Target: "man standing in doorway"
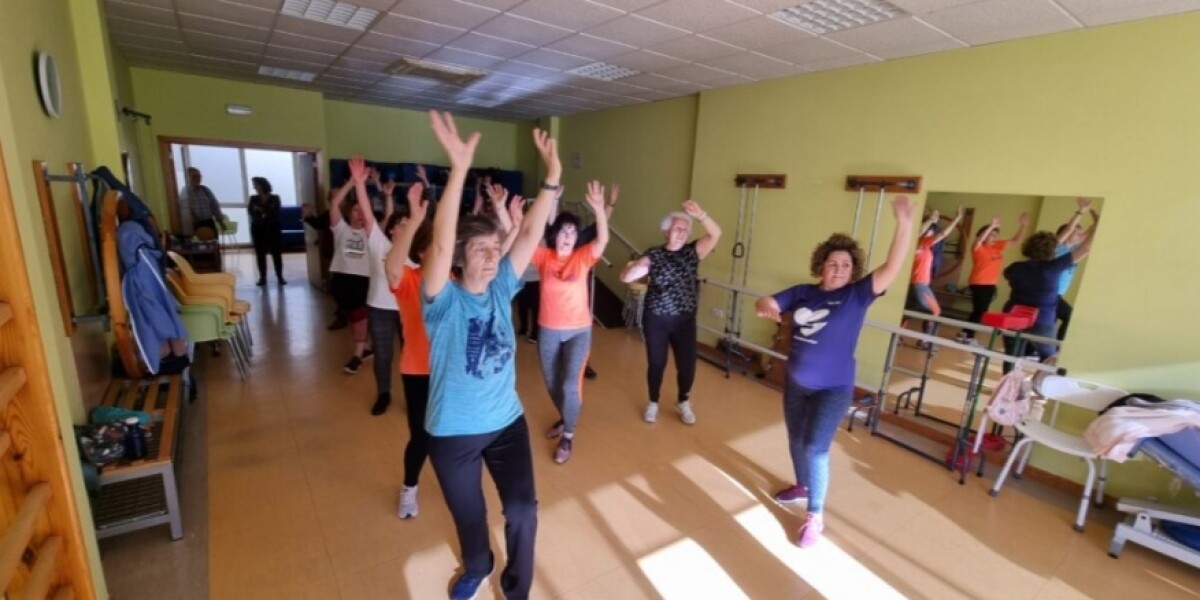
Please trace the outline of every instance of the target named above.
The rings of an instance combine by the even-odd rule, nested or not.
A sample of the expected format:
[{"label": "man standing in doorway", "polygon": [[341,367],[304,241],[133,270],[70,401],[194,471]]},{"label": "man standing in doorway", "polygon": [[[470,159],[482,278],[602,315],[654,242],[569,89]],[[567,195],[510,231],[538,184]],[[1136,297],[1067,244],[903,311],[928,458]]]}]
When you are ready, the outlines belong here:
[{"label": "man standing in doorway", "polygon": [[194,234],[195,230],[201,227],[210,227],[215,233],[220,231],[217,225],[217,219],[224,219],[219,203],[210,189],[202,184],[202,173],[196,167],[188,167],[187,172],[187,185],[181,190],[179,197],[184,233],[189,235]]}]

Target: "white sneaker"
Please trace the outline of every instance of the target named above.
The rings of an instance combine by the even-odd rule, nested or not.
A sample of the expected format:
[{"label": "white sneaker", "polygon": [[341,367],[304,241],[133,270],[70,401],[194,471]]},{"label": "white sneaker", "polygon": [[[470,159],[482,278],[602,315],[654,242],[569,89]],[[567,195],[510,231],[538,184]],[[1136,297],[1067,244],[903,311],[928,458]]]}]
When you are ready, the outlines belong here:
[{"label": "white sneaker", "polygon": [[678,404],[677,410],[683,423],[687,425],[694,425],[696,421],[695,415],[692,409],[690,400]]},{"label": "white sneaker", "polygon": [[397,514],[398,518],[405,519],[415,518],[418,513],[418,490],[417,486],[410,487],[408,486],[403,486],[400,493]]},{"label": "white sneaker", "polygon": [[656,421],[659,407],[657,402],[648,402],[648,403],[644,411],[643,418],[646,423],[655,423]]}]

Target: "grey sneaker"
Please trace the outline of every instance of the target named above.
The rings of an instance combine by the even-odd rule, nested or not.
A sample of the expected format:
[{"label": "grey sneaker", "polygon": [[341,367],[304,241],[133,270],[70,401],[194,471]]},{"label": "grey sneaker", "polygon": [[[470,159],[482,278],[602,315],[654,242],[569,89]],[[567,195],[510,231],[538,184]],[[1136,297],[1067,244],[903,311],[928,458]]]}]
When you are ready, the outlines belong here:
[{"label": "grey sneaker", "polygon": [[400,493],[397,512],[397,516],[402,519],[408,519],[415,518],[418,513],[418,490],[417,486],[403,486]]},{"label": "grey sneaker", "polygon": [[573,442],[572,438],[562,437],[559,441],[553,457],[556,464],[565,464],[570,458],[572,451],[572,446]]},{"label": "grey sneaker", "polygon": [[687,425],[694,425],[696,422],[696,418],[692,408],[690,400],[679,403],[677,410],[683,423]]},{"label": "grey sneaker", "polygon": [[649,402],[644,410],[643,417],[644,421],[648,423],[655,423],[656,421],[659,407],[657,402]]}]

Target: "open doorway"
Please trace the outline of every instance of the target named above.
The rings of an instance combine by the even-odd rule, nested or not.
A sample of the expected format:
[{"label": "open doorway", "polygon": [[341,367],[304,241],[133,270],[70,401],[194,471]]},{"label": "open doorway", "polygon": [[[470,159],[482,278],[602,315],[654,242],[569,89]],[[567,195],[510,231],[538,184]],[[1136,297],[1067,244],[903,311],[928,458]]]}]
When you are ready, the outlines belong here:
[{"label": "open doorway", "polygon": [[238,244],[250,244],[249,221],[247,211],[248,198],[254,193],[251,177],[266,177],[271,183],[274,191],[281,199],[285,250],[303,250],[304,234],[300,213],[302,204],[315,204],[318,195],[320,158],[318,149],[265,145],[226,141],[160,137],[159,142],[167,191],[172,232],[183,234],[190,233],[190,215],[180,207],[180,193],[187,180],[186,170],[193,167],[199,169],[203,175],[203,184],[209,188],[217,199],[223,213],[237,226],[231,242]]}]

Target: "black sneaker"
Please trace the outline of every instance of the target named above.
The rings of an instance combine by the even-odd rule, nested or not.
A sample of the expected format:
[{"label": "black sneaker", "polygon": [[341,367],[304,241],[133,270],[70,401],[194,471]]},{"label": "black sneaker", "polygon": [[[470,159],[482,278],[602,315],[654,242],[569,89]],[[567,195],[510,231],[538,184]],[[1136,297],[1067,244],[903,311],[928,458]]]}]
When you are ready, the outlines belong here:
[{"label": "black sneaker", "polygon": [[287,281],[281,278],[278,279],[278,284],[279,286],[283,286],[287,285]]},{"label": "black sneaker", "polygon": [[259,279],[256,284],[257,286],[261,287],[265,286],[267,280],[263,279]]},{"label": "black sneaker", "polygon": [[378,395],[370,413],[374,416],[379,416],[385,413],[390,404],[390,393],[382,393]]},{"label": "black sneaker", "polygon": [[364,349],[361,359],[364,361],[373,358],[374,354],[373,350],[368,348],[369,349]]},{"label": "black sneaker", "polygon": [[357,356],[352,356],[350,360],[346,363],[344,367],[344,371],[348,374],[353,374],[357,373],[362,364],[362,359]]}]

